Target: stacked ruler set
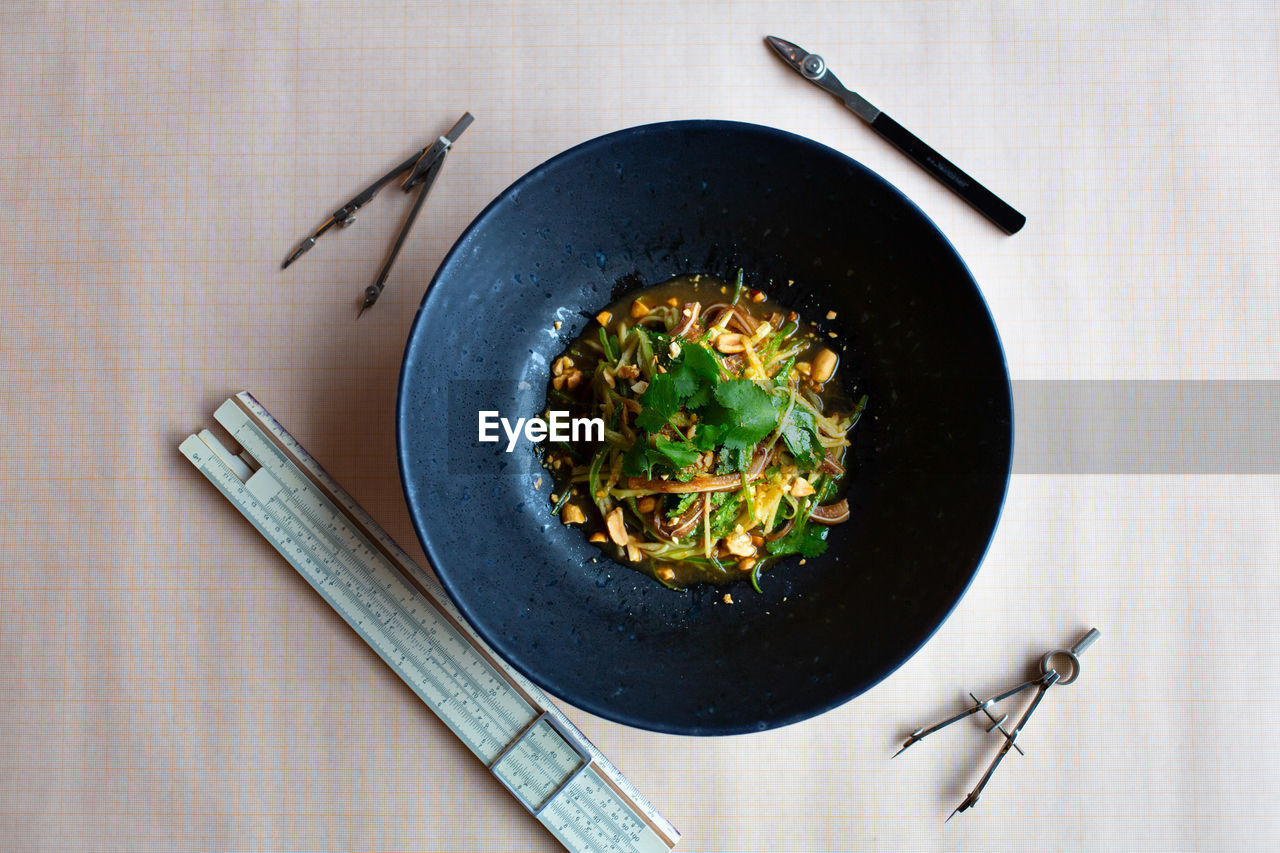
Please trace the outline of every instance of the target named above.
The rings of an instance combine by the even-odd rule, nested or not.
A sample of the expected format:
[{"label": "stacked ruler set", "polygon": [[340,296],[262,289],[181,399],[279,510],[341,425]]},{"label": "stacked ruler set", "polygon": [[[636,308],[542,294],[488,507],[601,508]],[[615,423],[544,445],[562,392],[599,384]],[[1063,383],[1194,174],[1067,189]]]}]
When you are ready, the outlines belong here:
[{"label": "stacked ruler set", "polygon": [[181,452],[222,492],[334,609],[491,771],[495,778],[569,850],[578,853],[666,853],[681,836],[537,688],[493,653],[465,622],[432,577],[412,561],[250,394],[243,392],[221,404],[213,417],[241,449],[233,452],[208,429],[187,438],[180,445]]}]

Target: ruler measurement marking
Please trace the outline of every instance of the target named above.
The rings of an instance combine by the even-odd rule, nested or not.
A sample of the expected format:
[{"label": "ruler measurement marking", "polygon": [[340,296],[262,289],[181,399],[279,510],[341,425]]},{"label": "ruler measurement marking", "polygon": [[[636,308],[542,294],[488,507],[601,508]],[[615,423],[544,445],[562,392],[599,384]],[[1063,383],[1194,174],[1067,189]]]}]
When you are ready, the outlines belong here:
[{"label": "ruler measurement marking", "polygon": [[[349,569],[345,579],[330,571],[324,574],[329,582],[317,584],[311,571],[301,570],[303,574],[331,605],[384,660],[391,664],[393,651],[401,655],[401,659],[412,671],[415,678],[405,680],[418,696],[431,707],[452,707],[459,713],[439,715],[446,725],[478,755],[483,755],[502,746],[496,737],[488,731],[488,727],[478,724],[466,726],[467,722],[475,722],[473,711],[481,710],[459,702],[456,690],[436,676],[431,667],[415,656],[406,654],[406,650],[396,637],[386,635],[384,643],[364,628],[366,623],[376,624],[378,620],[359,595],[346,596],[345,601],[327,590],[340,580],[347,589],[357,593],[350,583],[353,573],[345,564],[343,551],[335,551],[332,556],[337,563]],[[254,498],[254,504],[284,538],[288,536],[289,526],[282,516],[271,509],[271,501],[278,501],[279,492],[268,501],[246,485],[241,490]],[[216,455],[210,455],[210,461],[222,468],[226,477],[235,478]],[[430,695],[421,685],[429,685],[435,688],[438,697]],[[297,566],[298,553],[286,553],[286,557]],[[270,538],[263,526],[256,524],[262,532]],[[266,471],[279,486],[271,471]],[[353,574],[357,580],[361,571]]]},{"label": "ruler measurement marking", "polygon": [[267,439],[297,466],[315,487],[339,506],[355,527],[367,535],[413,585],[425,594],[428,600],[457,631],[476,645],[476,649],[527,701],[561,724],[563,734],[587,751],[600,772],[600,777],[623,801],[633,803],[636,815],[671,848],[679,841],[680,834],[614,766],[590,741],[583,737],[559,709],[548,701],[533,699],[542,693],[525,678],[492,655],[479,637],[466,624],[435,579],[423,571],[327,473],[249,392],[241,392],[224,404],[239,407],[241,416],[250,419]]},{"label": "ruler measurement marking", "polygon": [[[540,817],[543,809],[576,781],[578,775],[593,764],[586,750],[572,744],[553,717],[545,713],[536,718],[493,762],[491,768],[503,783],[515,794],[525,801],[530,810]],[[538,790],[539,798],[535,801],[524,792]],[[514,764],[510,771],[506,770],[506,764]],[[515,758],[521,758],[524,762],[516,763]]]},{"label": "ruler measurement marking", "polygon": [[[455,634],[446,639],[454,654],[455,685],[470,694],[465,700],[456,691],[451,691],[450,702],[466,723],[478,713],[488,718],[477,725],[476,735],[483,740],[484,749],[476,752],[487,759],[494,748],[491,738],[500,749],[506,742],[496,743],[499,737],[513,735],[524,723],[507,711],[507,703],[483,703],[478,697],[485,692],[475,678],[473,667],[464,665],[474,652],[474,646]],[[351,588],[366,618],[376,624],[383,622],[382,618],[364,603],[365,599],[376,601],[380,598],[367,596],[368,587],[382,587],[359,557],[366,551],[369,558],[377,559],[380,555],[351,531],[345,542],[333,528],[326,530],[318,513],[276,476],[276,465],[264,464],[262,469],[290,496],[290,502],[299,509],[302,516],[313,522],[339,561],[355,579],[365,581],[365,589]],[[387,583],[388,600],[395,609],[390,613],[394,617],[397,610],[415,623],[401,602],[400,590],[395,590],[396,581]],[[257,449],[243,426],[230,431],[235,439],[252,452]],[[527,718],[537,716],[531,705],[527,707]],[[427,668],[415,661],[415,667],[424,675]],[[286,460],[272,460],[282,466]],[[404,646],[397,650],[406,655]]]},{"label": "ruler measurement marking", "polygon": [[[399,630],[394,633],[409,634],[407,640],[395,644],[401,660],[411,662],[420,675],[433,683],[448,703],[456,709],[460,723],[474,722],[475,752],[483,755],[502,746],[501,736],[515,727],[507,717],[495,717],[479,700],[481,692],[466,666],[453,665],[453,681],[448,683],[438,678],[427,662],[436,663],[436,668],[449,672],[449,666],[430,649],[412,641],[419,639],[418,633],[413,627],[396,621],[405,613],[402,606],[389,610],[387,618],[366,604],[361,609],[369,621],[386,629],[396,622]],[[371,581],[365,589],[353,588],[355,600],[360,601],[369,586],[374,586]],[[476,714],[483,714],[485,719],[475,721]],[[443,639],[453,645],[454,637]],[[502,722],[508,722],[508,727],[497,726]],[[495,727],[500,728],[498,732],[490,731]]]},{"label": "ruler measurement marking", "polygon": [[[590,783],[587,783],[584,797],[576,792],[571,796],[551,804],[547,811],[553,811],[559,823],[547,822],[566,846],[590,847],[594,846],[613,851],[638,849],[661,851],[662,847],[645,846],[644,824],[628,815],[623,815],[624,820],[612,823],[614,833],[606,836],[605,827],[610,825],[596,822],[583,804],[592,801]],[[603,778],[591,768],[586,773],[603,791]]]},{"label": "ruler measurement marking", "polygon": [[[307,461],[313,458],[264,410],[254,411],[261,406],[243,391],[221,406],[215,416],[244,448],[243,440],[234,434],[244,426],[249,426],[251,439],[266,439],[254,442],[274,456],[277,467],[291,472],[295,467],[301,472],[308,471]],[[391,563],[417,568],[397,546],[398,555],[392,553],[345,502],[318,477],[307,478],[298,488],[315,487],[347,521],[353,529],[366,534],[369,545]],[[483,657],[497,673],[506,669],[490,652],[470,630],[466,629],[441,590],[436,592],[420,582],[413,572],[402,572],[403,577],[426,597],[438,613],[462,636],[472,638],[466,642],[473,652]],[[542,705],[513,678],[506,681],[533,709]],[[649,805],[640,793],[632,787],[626,797]],[[288,439],[288,443],[274,430],[262,428],[258,425],[265,419]],[[672,846],[679,836],[668,823]],[[229,407],[238,410],[239,419],[233,420],[232,411],[224,411]],[[554,708],[555,716],[563,718],[561,712]],[[597,760],[603,760],[603,755],[596,755]]]},{"label": "ruler measurement marking", "polygon": [[660,853],[673,847],[680,835],[537,688],[494,656],[463,622],[434,580],[424,573],[251,396],[243,393],[222,405],[214,415],[245,451],[236,457],[207,432],[182,442],[182,451],[282,554],[374,650],[519,799],[570,851]]},{"label": "ruler measurement marking", "polygon": [[[366,622],[376,624],[376,620],[369,609],[361,605],[360,598],[351,595],[349,599],[357,604],[356,609],[350,608],[336,596],[325,594],[322,589],[322,594],[339,615],[354,626],[359,634],[389,663],[392,650],[399,653],[401,662],[412,668],[414,677],[408,685],[425,701],[434,706],[448,702],[452,695],[447,684],[436,678],[433,672],[420,661],[404,653],[403,647],[395,643],[393,637],[386,637],[392,644],[390,648],[378,641],[367,631],[361,630]],[[458,725],[458,720],[454,715],[440,714],[442,719],[475,753],[480,753],[489,746],[482,732],[468,732]],[[434,686],[439,695],[438,699],[418,685],[422,683]],[[263,506],[264,512],[279,525],[281,520],[272,514],[269,506]],[[330,587],[337,581],[336,575],[328,574],[328,582],[321,586]]]}]

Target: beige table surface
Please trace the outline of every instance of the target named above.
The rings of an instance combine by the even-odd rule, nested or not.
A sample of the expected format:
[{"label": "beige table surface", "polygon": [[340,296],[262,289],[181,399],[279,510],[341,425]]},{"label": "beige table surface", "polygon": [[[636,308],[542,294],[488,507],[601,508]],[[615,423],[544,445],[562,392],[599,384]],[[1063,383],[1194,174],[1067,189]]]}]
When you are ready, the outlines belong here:
[{"label": "beige table surface", "polygon": [[[277,5],[210,0],[173,6],[4,2],[0,9],[0,848],[7,850],[297,849],[557,850],[554,842],[175,451],[229,392],[250,388],[408,550],[420,555],[399,490],[393,440],[394,388],[404,339],[427,279],[462,228],[504,186],[549,155],[603,132],[660,119],[718,116],[785,127],[838,147],[887,177],[932,215],[972,267],[999,325],[1015,380],[1280,379],[1280,17],[1273,3],[1131,4],[1060,2],[458,2]],[[687,739],[634,731],[567,708],[574,720],[686,834],[680,850],[1266,850],[1280,846],[1280,691],[1270,679],[1280,656],[1276,477],[1232,474],[1109,475],[1016,474],[997,536],[973,588],[934,639],[893,677],[843,708],[776,732],[722,739]],[[1022,674],[1033,655],[1093,624],[1104,632],[1077,685],[1050,695],[976,811],[942,825],[992,748],[972,726],[887,761],[902,733]],[[769,32],[822,51],[843,79],[1025,211],[1031,224],[1006,239],[836,105],[779,65],[760,41]],[[478,118],[452,156],[377,310],[356,324],[353,310],[406,208],[390,193],[284,274],[279,260],[332,207],[469,108]]]}]

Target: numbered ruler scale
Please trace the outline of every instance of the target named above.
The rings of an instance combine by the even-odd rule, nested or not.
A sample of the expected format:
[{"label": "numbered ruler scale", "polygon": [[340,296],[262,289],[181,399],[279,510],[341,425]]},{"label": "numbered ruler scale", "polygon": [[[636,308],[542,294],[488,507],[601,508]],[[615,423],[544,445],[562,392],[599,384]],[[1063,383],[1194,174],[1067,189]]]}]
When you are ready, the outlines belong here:
[{"label": "numbered ruler scale", "polygon": [[250,394],[242,392],[220,406],[213,417],[242,449],[236,455],[207,429],[182,441],[180,449],[516,797],[569,850],[578,853],[666,853],[679,841],[679,834],[538,689],[493,653],[465,622],[434,579],[412,561]]}]

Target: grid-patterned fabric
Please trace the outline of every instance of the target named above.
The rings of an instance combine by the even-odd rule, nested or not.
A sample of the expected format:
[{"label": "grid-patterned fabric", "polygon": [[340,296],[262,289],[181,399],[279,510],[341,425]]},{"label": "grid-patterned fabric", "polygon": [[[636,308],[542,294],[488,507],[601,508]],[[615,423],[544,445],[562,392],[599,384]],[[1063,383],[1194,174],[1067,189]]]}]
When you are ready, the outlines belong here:
[{"label": "grid-patterned fabric", "polygon": [[[527,169],[568,145],[623,126],[678,117],[722,117],[777,125],[837,146],[892,180],[937,220],[984,287],[1017,380],[1280,379],[1280,15],[1273,3],[927,2],[481,2],[265,4],[203,0],[164,10],[153,4],[0,3],[0,844],[4,849],[270,849],[557,850],[554,842],[175,451],[229,393],[250,388],[401,543],[420,556],[397,485],[392,419],[401,347],[424,283],[454,238],[490,197]],[[864,697],[812,721],[761,735],[699,741],[633,731],[568,709],[575,721],[686,834],[681,850],[1014,849],[1240,850],[1280,844],[1279,692],[1268,676],[1280,653],[1276,478],[1259,475],[1016,475],[987,563],[956,613],[918,656]],[[1076,685],[1052,691],[976,809],[943,825],[993,748],[975,723],[887,759],[907,730],[959,707],[964,690],[989,691],[1023,676],[1033,657],[1093,624],[1104,632]],[[766,32],[821,51],[841,78],[1028,214],[1026,231],[1007,239],[768,53]],[[448,161],[380,305],[357,324],[354,310],[406,207],[393,191],[283,274],[280,258],[332,208],[395,160],[445,129],[466,108],[478,117]]]}]

